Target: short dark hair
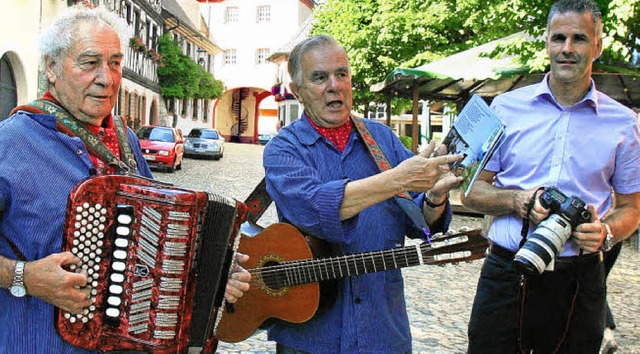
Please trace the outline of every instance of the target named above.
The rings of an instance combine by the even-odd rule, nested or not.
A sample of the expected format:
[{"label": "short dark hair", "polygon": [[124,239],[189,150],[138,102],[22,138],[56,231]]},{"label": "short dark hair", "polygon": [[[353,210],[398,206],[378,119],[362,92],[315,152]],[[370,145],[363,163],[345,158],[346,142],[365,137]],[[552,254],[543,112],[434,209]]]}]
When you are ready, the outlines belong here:
[{"label": "short dark hair", "polygon": [[549,27],[552,19],[555,15],[570,12],[575,12],[580,14],[587,13],[591,13],[594,26],[595,34],[599,36],[602,32],[602,14],[598,5],[596,2],[589,0],[560,0],[553,4],[550,9],[547,20],[547,30]]},{"label": "short dark hair", "polygon": [[289,74],[294,84],[298,85],[298,86],[302,84],[302,58],[307,52],[327,46],[335,46],[346,52],[342,46],[340,46],[334,38],[330,36],[321,34],[322,35],[316,35],[308,38],[299,43],[294,47],[289,56],[288,67]]}]

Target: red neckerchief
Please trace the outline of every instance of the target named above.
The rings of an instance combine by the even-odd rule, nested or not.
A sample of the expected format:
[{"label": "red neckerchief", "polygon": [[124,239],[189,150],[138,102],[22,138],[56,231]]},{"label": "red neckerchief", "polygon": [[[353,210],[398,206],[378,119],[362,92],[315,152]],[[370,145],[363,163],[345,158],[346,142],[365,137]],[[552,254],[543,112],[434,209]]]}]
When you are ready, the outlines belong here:
[{"label": "red neckerchief", "polygon": [[314,123],[313,120],[308,117],[307,118],[316,131],[321,135],[327,139],[341,152],[343,152],[348,142],[352,129],[352,124],[349,118],[345,123],[338,127],[332,128],[328,128],[322,127]]},{"label": "red neckerchief", "polygon": [[[113,115],[109,113],[109,116],[104,119],[100,127],[88,124],[84,124],[86,128],[98,137],[109,149],[116,157],[120,158],[119,145],[113,122]],[[116,167],[108,165],[89,149],[88,149],[91,160],[98,174],[114,174],[116,171]],[[46,100],[61,106],[48,90],[40,99]],[[58,130],[67,135],[75,138],[75,134],[74,134],[63,126],[59,124],[57,124]],[[44,112],[38,112],[31,106],[26,105],[18,107],[13,111],[19,109],[35,113],[46,113]]]}]

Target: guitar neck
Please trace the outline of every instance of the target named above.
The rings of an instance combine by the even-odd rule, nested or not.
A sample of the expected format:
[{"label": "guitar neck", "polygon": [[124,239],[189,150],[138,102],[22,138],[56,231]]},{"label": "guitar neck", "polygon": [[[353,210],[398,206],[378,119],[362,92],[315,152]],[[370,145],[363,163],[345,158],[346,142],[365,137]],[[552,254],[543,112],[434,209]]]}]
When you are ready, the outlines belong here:
[{"label": "guitar neck", "polygon": [[347,277],[364,274],[425,264],[428,260],[423,259],[420,246],[416,245],[382,251],[362,253],[330,258],[304,260],[288,262],[275,266],[264,268],[261,275],[266,283],[273,287],[278,288]]}]

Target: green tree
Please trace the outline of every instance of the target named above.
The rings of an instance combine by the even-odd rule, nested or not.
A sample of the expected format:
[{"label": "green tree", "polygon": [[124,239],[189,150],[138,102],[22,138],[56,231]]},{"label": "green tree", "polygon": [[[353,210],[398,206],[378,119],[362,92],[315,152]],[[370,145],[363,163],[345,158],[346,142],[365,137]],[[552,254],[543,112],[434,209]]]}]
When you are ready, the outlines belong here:
[{"label": "green tree", "polygon": [[[370,85],[384,80],[385,76],[396,67],[415,67],[520,31],[525,31],[538,40],[513,43],[501,48],[491,55],[500,55],[505,52],[519,55],[522,63],[534,70],[545,70],[548,60],[545,55],[543,34],[546,27],[546,17],[553,0],[532,1],[528,0],[328,0],[314,11],[317,22],[312,30],[314,34],[324,33],[333,36],[347,51],[353,71],[354,105],[366,111],[370,102],[385,102],[381,96],[370,92]],[[598,0],[604,16],[605,48],[601,62],[610,64],[628,61],[633,47],[637,49],[640,21],[637,0]]]},{"label": "green tree", "polygon": [[223,93],[223,85],[221,81],[217,80],[208,72],[190,58],[182,53],[180,46],[174,40],[169,33],[165,33],[159,38],[158,45],[158,52],[163,56],[163,65],[158,67],[157,71],[161,88],[161,95],[166,99],[200,98],[203,99],[213,99],[221,97]]}]

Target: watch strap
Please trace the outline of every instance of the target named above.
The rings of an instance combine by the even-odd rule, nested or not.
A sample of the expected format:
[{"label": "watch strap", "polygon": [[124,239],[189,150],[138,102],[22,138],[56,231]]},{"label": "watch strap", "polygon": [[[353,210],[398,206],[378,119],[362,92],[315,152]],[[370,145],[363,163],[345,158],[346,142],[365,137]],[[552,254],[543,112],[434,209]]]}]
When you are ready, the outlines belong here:
[{"label": "watch strap", "polygon": [[424,203],[428,206],[432,208],[437,208],[442,206],[446,204],[449,198],[449,195],[447,194],[443,201],[439,203],[435,203],[429,198],[428,193],[425,193],[424,198]]},{"label": "watch strap", "polygon": [[24,285],[24,267],[26,262],[21,260],[17,260],[14,267],[14,275],[13,279],[12,284],[19,284]]}]

